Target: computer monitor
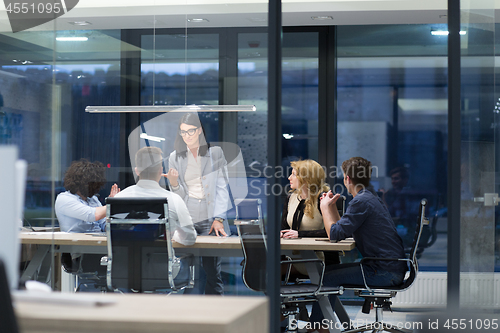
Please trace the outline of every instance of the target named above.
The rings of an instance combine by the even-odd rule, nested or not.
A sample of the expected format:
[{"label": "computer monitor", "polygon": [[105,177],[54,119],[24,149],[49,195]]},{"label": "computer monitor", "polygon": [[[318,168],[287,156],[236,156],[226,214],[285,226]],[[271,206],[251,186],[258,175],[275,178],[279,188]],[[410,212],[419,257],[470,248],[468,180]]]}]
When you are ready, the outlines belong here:
[{"label": "computer monitor", "polygon": [[0,146],[0,178],[2,176],[0,190],[0,210],[2,217],[0,220],[0,227],[2,231],[0,234],[0,258],[4,263],[7,276],[11,290],[18,288],[20,253],[19,231],[22,224],[22,220],[25,192],[27,162],[18,160],[18,151],[16,146],[4,146]]}]

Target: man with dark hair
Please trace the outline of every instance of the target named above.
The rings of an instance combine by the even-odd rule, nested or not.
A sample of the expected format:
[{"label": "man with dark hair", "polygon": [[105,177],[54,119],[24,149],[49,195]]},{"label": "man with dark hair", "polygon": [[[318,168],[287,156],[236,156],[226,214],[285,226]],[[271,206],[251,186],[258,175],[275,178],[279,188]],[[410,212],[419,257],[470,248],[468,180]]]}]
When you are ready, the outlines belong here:
[{"label": "man with dark hair", "polygon": [[[56,199],[55,206],[55,212],[58,219],[61,231],[82,233],[87,232],[98,232],[105,231],[105,223],[106,207],[102,206],[96,195],[106,182],[105,173],[106,169],[102,163],[98,162],[91,162],[85,159],[73,162],[66,172],[64,179],[64,186],[67,191],[59,194]],[[120,190],[116,184],[111,187],[110,197],[116,195]]]},{"label": "man with dark hair", "polygon": [[[353,197],[345,213],[341,218],[336,207],[336,202],[341,194],[334,194],[330,191],[322,196],[320,206],[326,231],[330,239],[339,241],[352,236],[362,257],[394,258],[405,258],[403,243],[397,231],[387,208],[370,186],[371,172],[371,163],[362,157],[354,157],[343,162],[342,167],[344,174],[344,184],[349,192]],[[408,267],[406,262],[388,261],[373,261],[362,266],[368,286],[377,287],[401,285]],[[355,285],[364,285],[362,272],[359,263],[329,265],[323,281],[325,286],[341,286],[346,284]],[[317,323],[321,321],[319,309],[315,303],[311,317],[311,322]],[[314,328],[321,332],[325,330],[316,324]]]}]

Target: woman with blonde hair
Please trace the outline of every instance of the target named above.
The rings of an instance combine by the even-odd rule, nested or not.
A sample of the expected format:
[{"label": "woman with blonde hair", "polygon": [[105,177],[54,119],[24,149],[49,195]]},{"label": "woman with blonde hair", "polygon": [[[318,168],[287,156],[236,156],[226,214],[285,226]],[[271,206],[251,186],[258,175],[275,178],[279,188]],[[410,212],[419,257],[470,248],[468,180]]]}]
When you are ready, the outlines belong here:
[{"label": "woman with blonde hair", "polygon": [[[281,223],[281,238],[288,238],[311,237],[327,237],[321,213],[319,209],[319,203],[321,194],[329,191],[329,186],[325,183],[326,175],[325,171],[321,165],[313,160],[308,159],[291,162],[292,172],[289,178],[291,190],[284,204]],[[324,253],[325,264],[327,265],[339,263],[338,253],[334,251],[329,251]],[[304,268],[299,265],[295,265],[296,270],[303,275],[307,274]],[[323,255],[319,254],[320,258]]]}]

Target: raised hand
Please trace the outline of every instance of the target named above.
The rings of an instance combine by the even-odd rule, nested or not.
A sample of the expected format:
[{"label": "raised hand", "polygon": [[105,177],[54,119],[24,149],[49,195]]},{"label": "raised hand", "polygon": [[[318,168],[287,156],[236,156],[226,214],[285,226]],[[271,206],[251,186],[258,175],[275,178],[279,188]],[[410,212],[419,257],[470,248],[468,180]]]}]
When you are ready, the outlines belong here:
[{"label": "raised hand", "polygon": [[120,188],[118,187],[116,183],[114,184],[113,184],[111,189],[110,192],[109,197],[113,197],[118,193],[120,192]]},{"label": "raised hand", "polygon": [[167,174],[162,174],[162,176],[167,178],[172,186],[178,186],[178,180],[179,174],[177,170],[172,168],[170,168]]}]

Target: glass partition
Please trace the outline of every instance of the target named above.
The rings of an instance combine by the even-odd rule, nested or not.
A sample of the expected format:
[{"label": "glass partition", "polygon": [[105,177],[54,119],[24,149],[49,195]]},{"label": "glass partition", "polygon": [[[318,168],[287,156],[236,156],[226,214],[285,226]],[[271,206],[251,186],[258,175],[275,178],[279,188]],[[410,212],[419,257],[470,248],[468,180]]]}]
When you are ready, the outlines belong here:
[{"label": "glass partition", "polygon": [[499,226],[498,219],[498,210],[495,203],[488,199],[498,193],[498,128],[498,95],[495,78],[497,67],[495,54],[496,38],[496,29],[494,7],[494,1],[467,2],[460,1],[461,13],[461,97],[462,103],[461,116],[462,136],[461,159],[461,217],[460,226],[461,236],[460,267],[460,307],[473,309],[498,307],[498,301],[490,291],[495,288],[494,271],[498,271],[499,264],[498,253]]},{"label": "glass partition", "polygon": [[[86,106],[255,104],[258,110],[252,114],[197,112],[203,126],[205,139],[215,147],[221,147],[228,166],[224,181],[230,185],[230,199],[225,214],[225,222],[236,239],[234,199],[249,196],[246,172],[254,158],[262,165],[268,164],[265,150],[267,139],[267,32],[267,3],[257,4],[258,11],[239,22],[233,20],[232,15],[244,15],[244,8],[236,4],[228,11],[226,5],[212,4],[207,7],[184,3],[172,5],[148,1],[136,5],[111,3],[104,9],[97,4],[78,4],[71,12],[43,25],[16,33],[2,31],[0,37],[2,45],[0,136],[0,144],[12,144],[18,147],[20,157],[28,162],[28,170],[24,226],[27,231],[60,230],[64,232],[97,233],[106,231],[102,213],[90,214],[84,228],[72,229],[62,210],[58,210],[57,198],[66,195],[83,204],[100,208],[111,193],[115,183],[122,190],[135,184],[137,178],[135,154],[139,148],[147,146],[160,147],[163,152],[165,173],[169,170],[168,157],[174,150],[181,114],[172,113],[166,124],[158,119],[170,115],[158,113],[87,113]],[[106,289],[106,266],[100,266],[99,259],[108,252],[104,245],[81,255],[72,248],[59,246],[55,237],[44,263],[48,270],[38,270],[22,277],[39,280],[63,291],[100,291]],[[258,81],[247,86],[248,97],[238,96],[238,87],[245,85],[245,74],[239,83],[239,73],[248,73],[248,68],[239,71],[237,58],[239,48],[234,33],[237,29],[254,29],[264,36],[259,55],[255,55]],[[227,295],[256,294],[246,289],[241,276],[241,255],[235,258],[232,254],[223,258],[221,278]],[[83,179],[85,191],[90,187],[89,196],[71,192],[64,176],[75,171],[69,166],[82,159],[100,163],[81,166],[84,170],[96,167],[98,175],[86,181],[78,175],[73,180]],[[28,267],[40,246],[23,246],[23,268]],[[75,274],[91,258],[97,276]],[[261,125],[258,132],[243,130],[249,120],[253,123],[256,118]],[[243,142],[250,133],[258,136],[253,147]],[[162,176],[160,186],[173,188]],[[162,144],[156,144],[150,137],[163,137]],[[264,218],[266,214],[266,197],[262,196]],[[11,26],[7,19],[2,19],[5,27]],[[258,184],[260,190],[265,190],[265,184]],[[150,139],[144,139],[141,134],[148,134]]]},{"label": "glass partition", "polygon": [[418,213],[418,204],[423,197],[429,200],[428,215],[432,222],[421,237],[419,265],[420,270],[446,271],[446,226],[447,96],[447,36],[435,36],[430,33],[438,28],[438,25],[339,26],[337,34],[338,56],[338,113],[337,134],[338,144],[337,157],[339,169],[341,162],[353,156],[362,156],[373,162],[372,184],[386,203],[406,247],[410,249],[414,234],[412,229],[414,218]]}]

